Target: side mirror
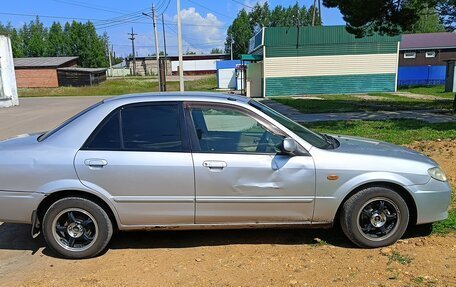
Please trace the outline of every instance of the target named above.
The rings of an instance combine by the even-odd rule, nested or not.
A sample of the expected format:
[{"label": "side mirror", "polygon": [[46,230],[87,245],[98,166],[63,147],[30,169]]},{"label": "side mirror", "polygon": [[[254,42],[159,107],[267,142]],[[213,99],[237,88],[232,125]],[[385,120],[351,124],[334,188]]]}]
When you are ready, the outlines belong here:
[{"label": "side mirror", "polygon": [[290,154],[292,154],[296,151],[298,147],[296,141],[293,139],[288,137],[284,139],[282,145],[283,152]]}]

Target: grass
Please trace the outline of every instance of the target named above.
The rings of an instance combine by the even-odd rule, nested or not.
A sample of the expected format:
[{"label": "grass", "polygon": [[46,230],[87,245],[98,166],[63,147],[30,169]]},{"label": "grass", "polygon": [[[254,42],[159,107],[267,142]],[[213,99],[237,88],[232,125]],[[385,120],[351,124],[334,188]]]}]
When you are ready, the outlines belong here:
[{"label": "grass", "polygon": [[[23,88],[19,89],[19,96],[22,97],[63,96],[107,96],[133,93],[158,92],[158,84],[154,79],[150,78],[127,77],[125,78],[119,78],[105,81],[96,86],[76,87],[41,88]],[[208,77],[193,81],[186,82],[185,85],[187,91],[209,91],[214,90],[217,86],[215,75],[214,77]],[[179,91],[179,81],[167,82],[167,91]]]},{"label": "grass", "polygon": [[438,85],[436,86],[421,86],[407,87],[399,88],[400,93],[401,92],[408,92],[417,94],[430,95],[449,99],[453,99],[455,97],[455,93],[453,92],[445,92],[444,90],[444,86],[442,85]]},{"label": "grass", "polygon": [[446,220],[434,223],[433,226],[432,232],[439,235],[443,235],[447,234],[451,232],[456,232],[456,209],[453,209],[449,211],[449,216]]},{"label": "grass", "polygon": [[406,265],[410,264],[413,260],[413,258],[407,255],[402,255],[398,252],[397,251],[393,251],[390,256],[389,254],[388,256],[389,260],[388,264],[390,264],[393,262],[397,262],[401,264],[402,265]]},{"label": "grass", "polygon": [[305,126],[323,133],[349,135],[364,137],[390,142],[396,144],[409,144],[415,141],[446,139],[456,139],[456,123],[427,123],[415,120],[387,120],[385,121],[334,121],[326,122],[306,123]]},{"label": "grass", "polygon": [[451,110],[452,106],[452,100],[443,98],[438,100],[432,99],[415,99],[393,94],[382,94],[377,93],[373,94],[365,95],[363,97],[348,95],[326,95],[318,96],[322,100],[314,99],[302,99],[287,97],[280,98],[276,97],[272,99],[278,102],[295,108],[303,113],[316,113],[339,112],[354,112],[377,111],[381,110],[386,111],[409,110]]}]

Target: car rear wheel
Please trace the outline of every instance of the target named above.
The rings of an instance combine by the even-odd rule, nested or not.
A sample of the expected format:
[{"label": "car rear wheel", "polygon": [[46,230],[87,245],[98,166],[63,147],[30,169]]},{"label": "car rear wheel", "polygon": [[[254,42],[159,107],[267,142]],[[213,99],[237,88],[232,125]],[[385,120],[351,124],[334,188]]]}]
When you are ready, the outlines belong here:
[{"label": "car rear wheel", "polygon": [[61,199],[52,204],[45,214],[43,222],[43,235],[49,247],[64,257],[76,259],[93,257],[97,255],[105,249],[111,238],[113,231],[112,224],[105,210],[98,205],[87,199],[75,197],[71,197]]},{"label": "car rear wheel", "polygon": [[394,243],[404,235],[409,221],[409,212],[408,207],[404,199],[396,192],[388,188],[382,187],[369,187],[355,194],[346,201],[343,206],[340,218],[341,226],[345,234],[352,242],[361,247],[373,247],[371,248],[386,246]]}]

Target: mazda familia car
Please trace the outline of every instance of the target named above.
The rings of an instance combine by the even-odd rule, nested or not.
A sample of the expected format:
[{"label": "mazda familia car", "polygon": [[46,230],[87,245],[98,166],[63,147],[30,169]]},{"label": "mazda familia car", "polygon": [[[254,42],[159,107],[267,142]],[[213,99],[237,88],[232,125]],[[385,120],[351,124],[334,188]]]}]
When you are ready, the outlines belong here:
[{"label": "mazda familia car", "polygon": [[395,243],[410,225],[429,223],[447,218],[450,199],[450,188],[444,173],[434,161],[423,155],[406,148],[379,141],[349,136],[320,134],[312,131],[258,102],[245,97],[211,93],[170,93],[129,95],[107,99],[85,110],[50,132],[20,136],[0,142],[0,221],[31,224],[34,237],[41,232],[50,248],[68,259],[94,257],[106,248],[115,230],[232,228],[309,226],[324,227],[340,224],[345,235],[355,244],[362,247],[379,247]]}]

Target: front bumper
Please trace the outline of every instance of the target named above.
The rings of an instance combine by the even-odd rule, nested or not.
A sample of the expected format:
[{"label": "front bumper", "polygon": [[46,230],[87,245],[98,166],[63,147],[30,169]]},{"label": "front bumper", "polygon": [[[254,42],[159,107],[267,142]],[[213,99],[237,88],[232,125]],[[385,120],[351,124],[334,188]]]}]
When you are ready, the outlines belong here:
[{"label": "front bumper", "polygon": [[32,221],[32,215],[33,211],[37,209],[41,201],[45,198],[44,194],[33,192],[22,192],[4,191],[0,191],[0,222],[23,223],[30,224]]},{"label": "front bumper", "polygon": [[416,224],[422,224],[429,223],[446,219],[448,216],[448,210],[451,200],[451,188],[448,182],[443,182],[432,179],[425,185],[413,185],[408,187],[412,192],[417,208],[417,220]]}]

